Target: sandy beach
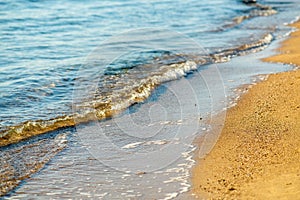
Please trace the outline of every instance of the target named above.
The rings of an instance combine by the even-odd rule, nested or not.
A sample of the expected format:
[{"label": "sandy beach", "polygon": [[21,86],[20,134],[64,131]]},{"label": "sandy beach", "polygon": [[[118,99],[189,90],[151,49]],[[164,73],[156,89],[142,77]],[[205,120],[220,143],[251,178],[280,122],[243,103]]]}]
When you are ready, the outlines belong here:
[{"label": "sandy beach", "polygon": [[[242,96],[237,105],[228,111],[224,127],[218,141],[210,153],[204,158],[198,159],[198,163],[194,169],[193,174],[193,187],[192,192],[198,199],[300,199],[300,97],[300,70],[295,69],[293,71],[275,74],[269,76],[266,81],[261,82],[254,86],[249,88],[249,92]],[[264,61],[294,64],[300,66],[300,31],[296,31],[286,40],[278,50],[278,55],[264,59]],[[300,21],[292,25],[299,29],[300,27]]]}]

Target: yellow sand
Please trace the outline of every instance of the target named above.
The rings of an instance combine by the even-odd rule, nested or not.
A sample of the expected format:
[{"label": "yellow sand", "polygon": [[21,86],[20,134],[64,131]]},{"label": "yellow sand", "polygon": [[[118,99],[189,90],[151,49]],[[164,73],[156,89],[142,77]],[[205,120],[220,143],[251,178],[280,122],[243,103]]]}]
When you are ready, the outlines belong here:
[{"label": "yellow sand", "polygon": [[[293,71],[270,75],[267,80],[258,84],[251,88],[249,92],[243,96],[236,106],[228,111],[225,124],[220,137],[218,141],[212,150],[204,159],[200,159],[193,173],[193,187],[192,191],[199,199],[291,199],[293,200],[300,199],[300,70]],[[300,66],[300,31],[292,33],[289,39],[284,42],[279,50],[281,54],[265,59],[265,61],[287,63],[292,63]],[[292,25],[300,29],[300,22]]]}]

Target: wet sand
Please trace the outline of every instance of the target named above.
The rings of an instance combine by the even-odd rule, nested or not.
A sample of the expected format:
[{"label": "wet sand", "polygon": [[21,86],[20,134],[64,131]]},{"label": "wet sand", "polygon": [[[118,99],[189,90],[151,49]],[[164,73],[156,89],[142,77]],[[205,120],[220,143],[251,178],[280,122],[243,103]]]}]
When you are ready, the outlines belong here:
[{"label": "wet sand", "polygon": [[[249,88],[249,92],[242,96],[238,104],[227,112],[226,121],[219,139],[210,153],[204,158],[198,159],[198,163],[194,169],[192,178],[193,184],[192,192],[197,198],[204,199],[300,199],[300,70],[296,69],[293,71],[270,75],[267,80],[259,83],[253,87]],[[300,66],[300,31],[292,33],[290,38],[283,42],[282,47],[278,49],[280,54],[263,60],[271,62],[291,63]],[[300,22],[296,22],[293,26],[300,28]]]}]

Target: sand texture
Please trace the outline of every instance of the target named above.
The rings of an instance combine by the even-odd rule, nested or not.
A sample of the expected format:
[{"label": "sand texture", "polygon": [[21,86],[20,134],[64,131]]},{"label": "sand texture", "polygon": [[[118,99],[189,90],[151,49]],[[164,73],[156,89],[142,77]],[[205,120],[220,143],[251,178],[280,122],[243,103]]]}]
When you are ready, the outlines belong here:
[{"label": "sand texture", "polygon": [[[236,106],[230,109],[227,113],[226,121],[220,137],[218,141],[212,150],[205,158],[199,159],[197,164],[193,172],[193,188],[192,192],[201,199],[300,199],[300,70],[293,71],[270,75],[267,80],[260,83],[254,86],[243,96]],[[300,31],[293,33],[289,39],[285,41],[279,50],[282,54],[264,60],[275,62],[290,63],[300,65]],[[300,28],[300,23],[296,23],[294,26]]]}]

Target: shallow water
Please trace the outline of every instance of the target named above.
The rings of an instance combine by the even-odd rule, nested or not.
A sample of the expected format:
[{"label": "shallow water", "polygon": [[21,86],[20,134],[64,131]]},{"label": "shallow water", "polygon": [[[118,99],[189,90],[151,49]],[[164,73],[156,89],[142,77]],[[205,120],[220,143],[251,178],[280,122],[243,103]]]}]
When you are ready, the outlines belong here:
[{"label": "shallow water", "polygon": [[[224,81],[223,93],[219,90],[211,91],[208,86],[210,81],[205,75],[212,72],[209,67],[200,73],[193,74],[184,79],[166,84],[158,88],[146,102],[132,107],[119,117],[124,117],[134,120],[136,125],[146,128],[150,126],[152,130],[162,125],[163,129],[151,137],[147,137],[149,133],[147,130],[137,132],[133,130],[132,124],[128,122],[129,127],[123,124],[124,120],[118,120],[118,117],[97,123],[91,123],[77,128],[77,132],[72,129],[63,130],[50,137],[41,136],[35,140],[29,140],[27,145],[22,144],[18,147],[7,148],[6,152],[25,147],[32,143],[38,145],[43,141],[43,147],[34,151],[23,152],[23,158],[39,165],[45,158],[42,153],[46,148],[50,156],[58,154],[39,172],[22,182],[20,187],[8,195],[9,199],[17,199],[30,197],[35,198],[73,198],[134,199],[145,198],[166,199],[172,196],[182,199],[189,199],[193,197],[187,192],[190,188],[190,169],[193,165],[194,147],[191,141],[194,137],[209,130],[210,126],[200,120],[191,121],[195,116],[183,116],[180,109],[176,109],[176,100],[183,99],[182,104],[191,100],[189,96],[174,98],[174,94],[171,89],[180,88],[185,88],[187,81],[192,85],[194,90],[198,91],[195,98],[201,117],[212,120],[215,113],[234,103],[243,91],[234,91],[234,89],[242,84],[254,83],[265,77],[256,75],[292,69],[292,66],[276,64],[263,63],[257,60],[273,52],[268,48],[267,51],[233,59],[230,63],[217,64]],[[110,142],[99,145],[101,156],[95,150],[89,151],[89,146],[93,145],[92,141],[82,139],[79,130],[91,128],[90,135],[98,137],[102,132],[94,131],[95,125],[103,130]],[[167,113],[167,117],[156,116],[154,112],[148,111],[155,106],[162,106]],[[185,126],[193,128],[197,127],[197,131],[193,130],[183,132],[190,134],[188,138],[181,137],[183,133],[177,130]],[[59,153],[48,151],[62,146],[65,150]],[[117,146],[120,153],[110,152],[112,145]],[[146,158],[132,159],[131,155],[146,155]],[[39,161],[31,160],[32,154],[39,155]],[[13,165],[22,173],[26,173],[19,165]],[[19,157],[13,155],[10,160],[14,163]],[[180,108],[192,108],[188,105],[181,105]],[[131,137],[138,133],[145,137]],[[155,117],[151,123],[147,122],[151,117]],[[228,98],[224,103],[224,92]],[[160,154],[152,156],[153,151]],[[96,142],[100,142],[98,138],[94,138]],[[241,67],[238,71],[234,68]],[[170,151],[166,151],[168,145]],[[213,101],[210,95],[214,96]]]},{"label": "shallow water", "polygon": [[[266,51],[259,52],[286,35],[291,29],[282,25],[294,19],[298,11],[297,4],[292,1],[271,2],[267,1],[260,2],[273,8],[263,8],[258,5],[246,5],[238,1],[216,0],[208,2],[191,1],[187,2],[167,1],[128,2],[116,1],[112,2],[72,1],[55,2],[31,1],[13,1],[1,3],[1,39],[0,82],[0,124],[3,134],[24,133],[65,126],[69,123],[92,121],[72,127],[56,130],[20,143],[1,148],[1,195],[5,194],[20,183],[18,188],[7,194],[8,198],[81,198],[128,199],[145,198],[149,199],[188,198],[185,193],[190,187],[190,169],[194,163],[192,157],[193,139],[210,128],[203,120],[213,120],[214,115],[234,103],[238,96],[234,89],[243,84],[249,84],[260,79],[252,76],[291,69],[290,66],[264,64],[256,60],[270,53]],[[220,63],[227,61],[231,62],[216,65],[211,63]]]}]

